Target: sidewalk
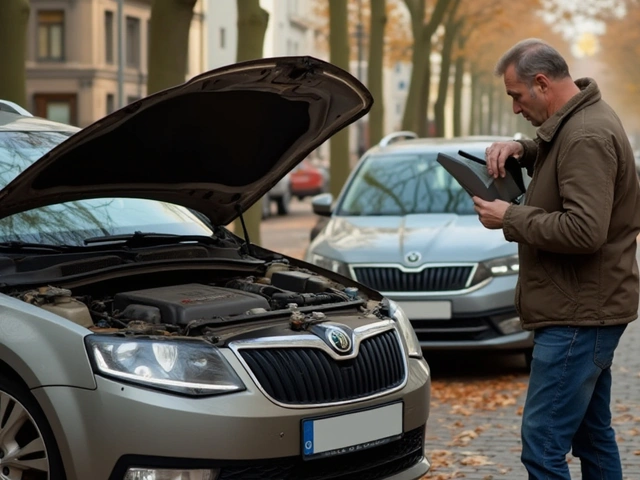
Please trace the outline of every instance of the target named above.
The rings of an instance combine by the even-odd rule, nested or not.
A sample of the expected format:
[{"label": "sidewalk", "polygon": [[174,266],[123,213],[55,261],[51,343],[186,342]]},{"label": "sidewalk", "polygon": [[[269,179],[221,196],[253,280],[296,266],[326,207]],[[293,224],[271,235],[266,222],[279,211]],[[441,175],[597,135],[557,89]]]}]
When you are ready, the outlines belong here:
[{"label": "sidewalk", "polygon": [[[520,434],[521,413],[525,398],[528,376],[524,373],[458,382],[438,379],[434,374],[432,393],[432,401],[425,448],[433,464],[432,471],[423,479],[440,480],[463,478],[468,480],[519,479],[528,478],[519,458],[521,449]],[[612,406],[614,427],[617,434],[623,466],[624,480],[640,480],[640,356],[637,349],[640,344],[640,320],[636,320],[629,325],[616,352],[613,368],[614,380]],[[568,456],[572,478],[580,479],[579,459]]]}]

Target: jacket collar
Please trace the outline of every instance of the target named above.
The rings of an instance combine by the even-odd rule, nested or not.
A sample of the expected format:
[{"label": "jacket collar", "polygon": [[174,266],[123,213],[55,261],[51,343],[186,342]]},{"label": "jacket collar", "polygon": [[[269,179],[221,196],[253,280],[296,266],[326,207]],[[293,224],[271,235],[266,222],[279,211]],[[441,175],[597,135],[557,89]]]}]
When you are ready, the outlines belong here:
[{"label": "jacket collar", "polygon": [[551,142],[553,138],[565,120],[581,109],[596,102],[601,99],[601,93],[594,79],[588,78],[582,78],[575,81],[575,84],[580,88],[580,92],[574,96],[562,107],[543,123],[537,130],[537,135],[542,141]]}]

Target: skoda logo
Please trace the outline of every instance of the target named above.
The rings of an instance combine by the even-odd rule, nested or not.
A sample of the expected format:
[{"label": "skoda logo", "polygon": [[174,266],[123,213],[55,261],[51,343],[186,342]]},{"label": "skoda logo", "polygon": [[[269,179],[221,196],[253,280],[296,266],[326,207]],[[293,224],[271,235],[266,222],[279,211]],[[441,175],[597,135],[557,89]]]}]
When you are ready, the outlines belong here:
[{"label": "skoda logo", "polygon": [[418,252],[409,252],[405,257],[406,261],[410,263],[414,263],[418,262],[421,258],[421,254]]},{"label": "skoda logo", "polygon": [[349,336],[346,332],[339,328],[335,327],[330,327],[326,332],[326,336],[330,345],[337,351],[341,353],[345,353],[351,351],[351,340]]}]

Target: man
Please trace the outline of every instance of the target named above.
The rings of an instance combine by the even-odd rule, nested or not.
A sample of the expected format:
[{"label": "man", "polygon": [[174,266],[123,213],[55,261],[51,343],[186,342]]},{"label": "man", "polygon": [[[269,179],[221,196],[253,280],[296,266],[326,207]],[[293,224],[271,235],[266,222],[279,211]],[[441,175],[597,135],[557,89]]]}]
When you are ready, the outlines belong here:
[{"label": "man", "polygon": [[591,79],[572,80],[566,62],[555,49],[538,39],[528,39],[517,44],[504,54],[496,66],[496,76],[503,76],[507,94],[512,97],[514,114],[521,114],[537,128],[537,139],[494,143],[486,151],[488,172],[495,177],[504,176],[505,158],[515,156],[532,177],[523,206],[499,201],[487,202],[474,196],[475,209],[484,227],[502,230],[506,239],[519,243],[520,274],[515,299],[523,327],[534,332],[534,345],[529,384],[522,420],[522,461],[529,473],[529,479],[571,480],[565,456],[571,450],[580,459],[583,479],[622,480],[620,456],[611,422],[611,366],[615,349],[627,324],[637,318],[639,281],[636,259],[636,238],[640,230],[640,194],[633,153],[626,134],[616,114],[602,99],[596,82]]}]

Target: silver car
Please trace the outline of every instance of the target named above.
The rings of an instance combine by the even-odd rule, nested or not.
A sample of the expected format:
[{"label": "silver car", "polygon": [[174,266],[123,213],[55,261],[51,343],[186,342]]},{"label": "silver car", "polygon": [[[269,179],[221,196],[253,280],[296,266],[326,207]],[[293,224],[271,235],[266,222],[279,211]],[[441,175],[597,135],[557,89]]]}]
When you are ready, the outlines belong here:
[{"label": "silver car", "polygon": [[447,139],[418,139],[409,132],[399,132],[384,139],[364,155],[352,173],[335,204],[330,194],[315,196],[312,203],[315,213],[330,219],[311,242],[306,253],[306,261],[349,277],[380,291],[400,305],[409,317],[423,349],[498,349],[523,351],[530,361],[532,334],[521,330],[514,303],[514,294],[518,271],[517,244],[505,241],[501,230],[488,230],[479,222],[469,195],[436,160],[439,152],[456,156],[460,149],[483,158],[486,147],[496,140],[508,140],[512,137],[471,137]]},{"label": "silver car", "polygon": [[315,147],[368,111],[372,102],[369,92],[348,73],[314,58],[292,57],[251,61],[205,73],[188,82],[136,102],[82,130],[33,117],[0,101],[0,416],[0,471],[3,479],[100,480],[359,479],[418,479],[429,470],[424,454],[424,433],[429,412],[430,374],[415,335],[401,308],[375,291],[334,273],[254,245],[223,228],[258,200]]}]

